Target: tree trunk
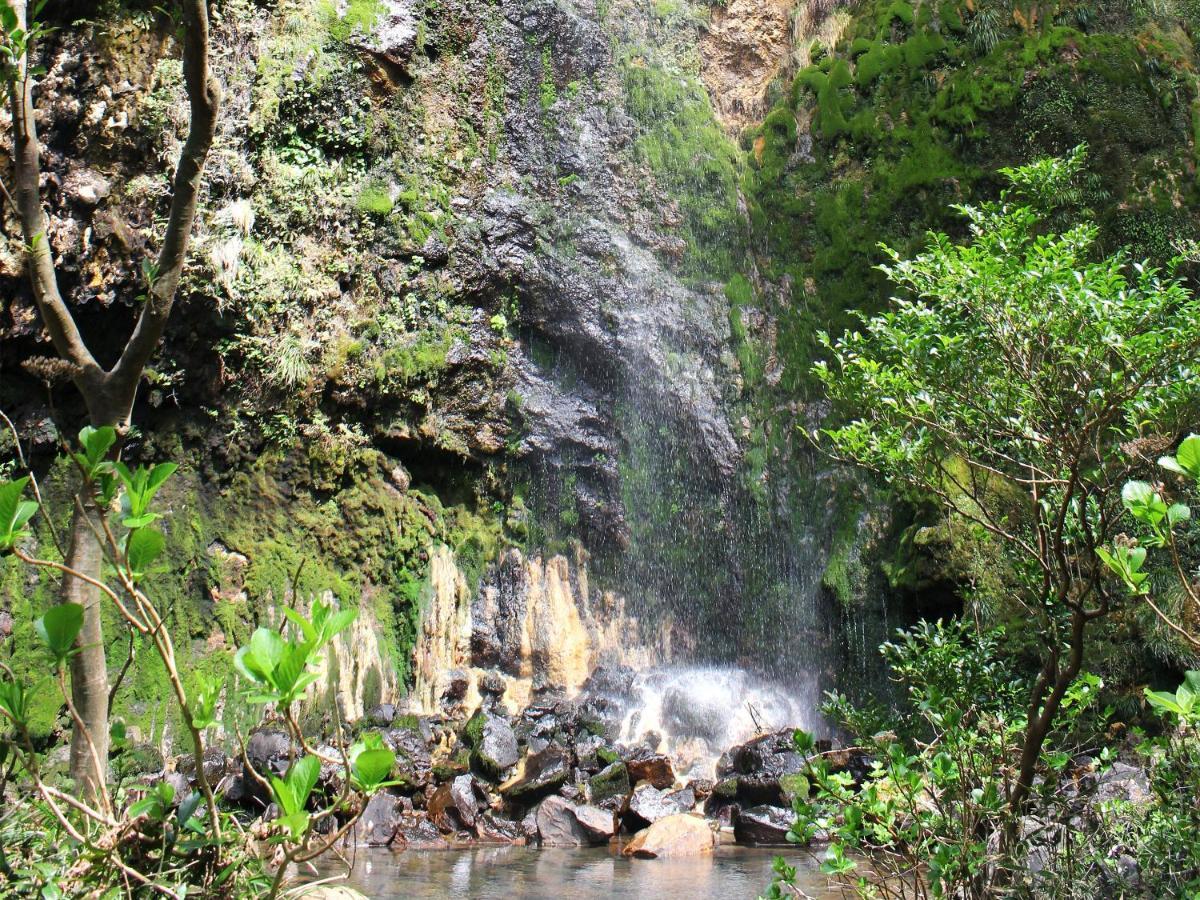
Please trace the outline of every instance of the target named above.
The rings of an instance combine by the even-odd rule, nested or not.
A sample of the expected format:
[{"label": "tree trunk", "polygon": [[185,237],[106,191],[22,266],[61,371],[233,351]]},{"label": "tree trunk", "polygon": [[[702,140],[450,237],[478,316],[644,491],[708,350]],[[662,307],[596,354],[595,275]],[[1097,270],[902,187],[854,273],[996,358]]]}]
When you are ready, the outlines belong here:
[{"label": "tree trunk", "polygon": [[[71,659],[71,685],[72,701],[83,727],[90,736],[90,742],[80,733],[73,734],[70,746],[70,772],[80,796],[86,803],[99,804],[105,790],[109,742],[108,701],[109,689],[102,621],[102,607],[99,590],[79,578],[64,575],[62,601],[82,604],[84,610],[83,625],[77,641],[78,651]],[[77,506],[72,517],[71,538],[66,561],[67,567],[96,580],[100,580],[103,557],[102,550],[81,510]],[[77,732],[81,723],[74,723]]]}]

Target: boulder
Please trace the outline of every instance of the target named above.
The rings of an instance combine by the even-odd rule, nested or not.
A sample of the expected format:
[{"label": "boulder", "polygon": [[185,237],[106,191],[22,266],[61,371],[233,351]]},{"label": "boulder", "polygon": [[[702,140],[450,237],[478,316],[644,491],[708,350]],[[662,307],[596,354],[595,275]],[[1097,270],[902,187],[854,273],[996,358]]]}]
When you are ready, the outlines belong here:
[{"label": "boulder", "polygon": [[543,846],[582,846],[590,843],[590,836],[577,819],[574,805],[562,797],[551,796],[544,799],[537,809],[536,820],[539,837]]},{"label": "boulder", "polygon": [[570,774],[570,769],[564,750],[555,746],[550,746],[540,753],[530,755],[525,758],[523,769],[520,774],[500,787],[501,794],[510,801],[522,804],[528,804],[547,795],[555,792],[565,784]]},{"label": "boulder", "polygon": [[477,837],[480,841],[497,843],[520,844],[526,843],[526,837],[521,824],[500,816],[490,811],[486,811],[476,818],[475,828]]},{"label": "boulder", "polygon": [[726,752],[718,762],[717,774],[721,777],[733,775],[752,776],[762,779],[777,779],[781,776],[801,773],[806,767],[806,758],[795,749],[793,742],[794,729],[784,729],[777,732],[755,738]]},{"label": "boulder", "polygon": [[433,780],[432,759],[427,740],[417,728],[397,728],[388,731],[384,736],[385,742],[397,756],[397,778],[401,783],[402,790],[410,791],[421,790]]},{"label": "boulder", "polygon": [[671,761],[667,756],[653,752],[644,747],[638,747],[626,756],[624,760],[631,780],[634,784],[647,780],[654,788],[663,789],[672,787],[675,782],[675,775]]},{"label": "boulder", "polygon": [[635,788],[629,799],[627,811],[635,827],[643,827],[669,816],[691,811],[696,802],[693,790],[689,787],[673,792],[661,791],[647,783],[642,783]]},{"label": "boulder", "polygon": [[360,840],[368,846],[384,846],[390,844],[394,838],[398,829],[401,809],[398,797],[385,791],[379,791],[371,797],[357,825]]},{"label": "boulder", "polygon": [[796,817],[795,813],[788,809],[772,806],[763,805],[737,811],[732,818],[735,838],[739,844],[760,845],[786,844],[789,830]]},{"label": "boulder", "polygon": [[513,728],[505,718],[490,712],[479,710],[469,721],[463,734],[472,746],[472,762],[481,771],[489,777],[498,778],[519,761],[518,742]]},{"label": "boulder", "polygon": [[366,714],[366,717],[373,725],[385,727],[391,725],[396,716],[396,710],[394,705],[390,703],[384,703],[375,707]]},{"label": "boulder", "polygon": [[291,740],[287,733],[271,729],[264,729],[251,734],[246,743],[245,750],[246,759],[261,776],[277,775],[282,776],[288,768]]},{"label": "boulder", "polygon": [[450,784],[450,794],[459,817],[464,826],[468,828],[473,828],[481,805],[476,793],[476,786],[474,777],[469,774],[464,774],[453,780]]},{"label": "boulder", "polygon": [[[229,759],[221,748],[210,746],[204,750],[202,761],[203,771],[210,786],[215,786],[230,770]],[[176,759],[176,769],[187,777],[193,783],[197,782],[195,759],[194,754],[184,754]]]},{"label": "boulder", "polygon": [[442,849],[450,846],[439,830],[424,813],[405,813],[400,820],[396,835],[396,842],[410,849]]},{"label": "boulder", "polygon": [[554,795],[543,800],[536,811],[536,826],[541,843],[545,846],[580,846],[607,843],[617,831],[614,812],[589,805],[577,805],[560,796]]},{"label": "boulder", "polygon": [[474,827],[481,805],[476,795],[474,777],[465,773],[451,781],[439,785],[429,797],[426,807],[430,821],[443,833],[449,834]]},{"label": "boulder", "polygon": [[701,855],[713,852],[716,842],[714,833],[704,819],[686,814],[678,814],[661,819],[638,833],[625,847],[622,852],[627,856],[646,859],[658,859]]},{"label": "boulder", "polygon": [[574,746],[578,767],[589,774],[596,773],[620,757],[604,737],[591,733],[585,733],[579,737]]},{"label": "boulder", "polygon": [[616,834],[616,818],[614,812],[589,805],[580,805],[575,808],[575,815],[579,824],[586,833],[591,843],[606,843]]},{"label": "boulder", "polygon": [[518,737],[526,743],[531,754],[538,754],[555,745],[570,745],[576,730],[576,708],[574,703],[560,697],[549,697],[532,703],[523,710],[516,727]]},{"label": "boulder", "polygon": [[1093,804],[1115,801],[1123,801],[1138,805],[1148,803],[1152,798],[1149,780],[1146,772],[1134,766],[1121,762],[1115,762],[1112,767],[1098,776]]},{"label": "boulder", "polygon": [[623,806],[625,798],[631,793],[631,786],[626,764],[618,761],[610,764],[588,780],[590,800],[595,804],[604,804],[614,800],[614,806]]},{"label": "boulder", "polygon": [[[284,775],[288,767],[291,742],[289,735],[281,731],[270,729],[264,729],[251,734],[245,744],[245,759],[261,778]],[[256,810],[265,809],[272,801],[271,793],[248,769],[244,762],[242,775],[243,801]]]}]

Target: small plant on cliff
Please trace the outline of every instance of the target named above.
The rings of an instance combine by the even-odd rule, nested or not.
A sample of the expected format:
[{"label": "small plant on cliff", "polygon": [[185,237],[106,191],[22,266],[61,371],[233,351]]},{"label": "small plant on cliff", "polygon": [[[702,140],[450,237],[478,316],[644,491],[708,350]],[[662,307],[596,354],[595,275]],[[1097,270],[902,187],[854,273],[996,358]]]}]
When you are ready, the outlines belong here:
[{"label": "small plant on cliff", "polygon": [[[109,457],[119,437],[112,426],[82,429],[77,450],[69,453],[83,484],[74,500],[104,557],[99,577],[93,579],[60,560],[67,557],[50,515],[43,516],[39,531],[50,540],[37,542],[32,530],[44,501],[33,473],[0,482],[0,554],[65,578],[85,579],[130,633],[131,662],[135,641],[148,642],[165,671],[173,702],[187,731],[197,789],[179,797],[170,783],[159,781],[130,788],[102,782],[85,794],[56,778],[47,764],[45,746],[30,734],[31,697],[43,686],[28,683],[0,662],[0,794],[18,800],[0,814],[0,871],[20,889],[46,896],[125,893],[182,896],[193,888],[211,897],[278,894],[293,864],[304,863],[328,851],[356,822],[369,795],[387,786],[396,756],[377,739],[346,746],[339,723],[332,736],[335,752],[313,747],[300,728],[297,708],[317,674],[322,652],[357,615],[316,599],[308,616],[288,607],[284,629],[260,627],[231,660],[246,683],[245,697],[252,705],[273,705],[289,730],[289,766],[282,776],[258,772],[243,749],[244,770],[275,802],[279,813],[256,829],[266,845],[276,847],[275,877],[266,875],[255,840],[224,802],[208,773],[206,758],[225,686],[220,679],[198,676],[190,689],[178,669],[168,610],[155,600],[152,579],[167,545],[155,499],[177,467],[172,462],[132,468]],[[86,747],[94,770],[107,770],[107,750],[74,704],[68,670],[86,621],[83,605],[71,602],[54,605],[32,624],[50,661],[50,673],[70,723],[73,743]],[[108,696],[110,703],[122,684],[119,676]],[[18,468],[26,468],[17,439]]]},{"label": "small plant on cliff", "polygon": [[1087,222],[1058,235],[1047,230],[1048,214],[1083,168],[1082,148],[1063,160],[1046,160],[1003,173],[1011,185],[996,202],[959,207],[968,222],[970,238],[959,245],[943,234],[933,235],[927,251],[908,261],[893,251],[882,270],[907,296],[894,299],[890,312],[864,320],[863,330],[823,341],[830,356],[814,370],[848,420],[815,437],[830,453],[939,500],[949,515],[997,541],[1012,565],[1015,603],[1038,652],[1035,673],[1023,694],[1018,750],[999,800],[1007,810],[993,839],[998,850],[992,863],[1002,872],[1013,870],[1021,841],[1019,826],[1045,767],[1044,742],[1060,723],[1070,692],[1083,671],[1089,627],[1124,603],[1096,553],[1112,543],[1119,518],[1122,486],[1136,463],[1125,450],[1131,440],[1173,430],[1198,397],[1194,373],[1200,362],[1200,303],[1172,273],[1132,264],[1122,254],[1095,259],[1096,226]]}]

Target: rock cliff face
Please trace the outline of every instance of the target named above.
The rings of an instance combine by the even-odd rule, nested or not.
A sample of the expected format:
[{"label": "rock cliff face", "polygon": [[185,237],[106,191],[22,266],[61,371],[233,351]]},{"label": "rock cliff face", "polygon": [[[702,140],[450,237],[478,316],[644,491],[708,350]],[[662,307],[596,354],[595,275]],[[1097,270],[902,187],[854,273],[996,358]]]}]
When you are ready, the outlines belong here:
[{"label": "rock cliff face", "polygon": [[[892,518],[876,513],[861,487],[811,461],[797,432],[820,421],[808,374],[815,334],[883,301],[874,242],[911,245],[968,191],[987,193],[989,169],[1088,139],[1097,163],[1081,202],[1099,212],[1111,241],[1154,242],[1194,216],[1196,90],[1190,16],[1109,2],[1044,4],[909,0],[697,3],[690,0],[349,0],[226,0],[214,25],[215,60],[227,97],[193,253],[175,320],[139,398],[131,457],[181,459],[187,478],[172,499],[172,572],[160,584],[201,665],[213,648],[234,646],[286,596],[289,575],[308,559],[302,592],[368,606],[379,637],[380,684],[362,668],[342,693],[401,690],[414,670],[421,704],[440,702],[442,673],[484,665],[520,683],[576,686],[628,616],[641,622],[640,646],[656,647],[667,629],[676,656],[834,673],[837,648],[868,614],[885,625],[876,557],[891,552]],[[186,122],[172,26],[142,0],[125,0],[92,22],[67,9],[41,50],[46,71],[37,92],[53,250],[83,330],[103,360],[112,358],[129,328],[166,203],[166,177]],[[11,237],[0,254],[0,405],[32,442],[45,469],[59,434],[76,430],[81,405],[54,365],[23,279],[19,247]],[[7,568],[0,589],[15,619],[49,601],[49,581],[25,591]],[[150,716],[155,684],[136,684],[129,715]],[[224,567],[243,558],[244,583],[230,588]],[[843,600],[849,628],[817,598]],[[18,653],[33,637],[18,629],[10,639]],[[578,540],[589,556],[559,559]]]},{"label": "rock cliff face", "polygon": [[671,661],[671,627],[660,625],[645,635],[638,621],[626,614],[624,601],[615,593],[590,589],[586,561],[581,557],[526,558],[518,549],[507,550],[485,576],[476,592],[469,591],[450,551],[445,546],[436,550],[431,565],[431,591],[415,653],[416,679],[410,706],[419,713],[438,714],[448,711],[467,716],[479,708],[485,696],[497,697],[510,714],[519,713],[537,693],[575,697],[598,669],[606,666],[642,668]]}]

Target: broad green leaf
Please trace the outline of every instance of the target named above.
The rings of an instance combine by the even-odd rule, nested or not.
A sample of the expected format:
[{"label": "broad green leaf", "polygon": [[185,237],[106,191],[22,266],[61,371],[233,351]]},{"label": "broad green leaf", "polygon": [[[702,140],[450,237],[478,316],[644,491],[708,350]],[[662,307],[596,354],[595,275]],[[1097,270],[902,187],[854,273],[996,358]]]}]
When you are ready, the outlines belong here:
[{"label": "broad green leaf", "polygon": [[291,814],[297,811],[298,807],[292,785],[286,780],[272,775],[270,779],[274,798],[285,814]]},{"label": "broad green leaf", "polygon": [[348,609],[340,611],[333,615],[325,629],[325,634],[326,640],[331,639],[344,630],[356,619],[358,612],[356,609]]},{"label": "broad green leaf", "polygon": [[179,825],[184,826],[191,820],[196,813],[203,798],[199,791],[193,791],[181,802],[176,814],[176,820]]},{"label": "broad green leaf", "polygon": [[0,482],[0,551],[9,550],[26,536],[25,525],[39,509],[37,503],[21,499],[23,492],[29,480],[27,476],[14,481]]},{"label": "broad green leaf", "polygon": [[107,466],[107,454],[116,442],[116,430],[110,426],[104,426],[97,428],[88,425],[79,432],[79,441],[84,450],[83,454],[75,454],[75,458],[88,478],[93,478]]},{"label": "broad green leaf", "polygon": [[19,682],[7,680],[1,680],[0,685],[0,711],[4,712],[14,723],[27,723],[29,710],[28,695],[23,684]]},{"label": "broad green leaf", "polygon": [[[253,673],[250,679],[266,683],[272,683],[272,676],[285,651],[285,643],[278,633],[271,629],[260,627],[254,632],[242,658],[246,669]],[[237,656],[242,656],[241,650]]]},{"label": "broad green leaf", "polygon": [[151,500],[163,484],[178,468],[177,464],[169,462],[156,464],[150,471],[147,481],[146,489],[147,501]]},{"label": "broad green leaf", "polygon": [[125,527],[131,529],[142,529],[161,518],[161,515],[154,513],[137,516],[126,516],[121,519],[121,524]]},{"label": "broad green leaf", "polygon": [[284,609],[284,614],[286,618],[298,627],[304,636],[306,641],[310,643],[315,643],[317,639],[317,633],[313,625],[298,612],[289,607]]},{"label": "broad green leaf", "polygon": [[126,549],[126,557],[131,577],[135,580],[141,579],[149,572],[151,567],[164,550],[165,546],[165,537],[155,529],[143,527],[130,532]]},{"label": "broad green leaf", "polygon": [[294,762],[288,771],[286,778],[293,793],[298,809],[303,808],[307,803],[310,795],[317,782],[320,772],[320,761],[316,756],[308,755]]},{"label": "broad green leaf", "polygon": [[293,841],[297,841],[303,836],[308,829],[310,817],[308,813],[304,811],[298,811],[288,815],[282,816],[275,820],[277,824],[285,829],[289,834]]},{"label": "broad green leaf", "polygon": [[1200,479],[1200,435],[1192,434],[1182,441],[1175,457],[1164,456],[1158,461],[1161,466],[1177,473]]},{"label": "broad green leaf", "polygon": [[82,628],[84,613],[82,605],[75,603],[63,603],[52,607],[40,618],[35,621],[35,630],[51,652],[60,663],[73,653],[73,645]]},{"label": "broad green leaf", "polygon": [[1169,524],[1173,526],[1179,522],[1190,519],[1190,509],[1187,505],[1180,503],[1175,503],[1170,506],[1167,511],[1167,519]]},{"label": "broad green leaf", "polygon": [[373,749],[363,751],[356,756],[352,763],[353,780],[358,789],[370,792],[377,788],[389,775],[395,763],[396,757],[392,751],[385,749]]}]

